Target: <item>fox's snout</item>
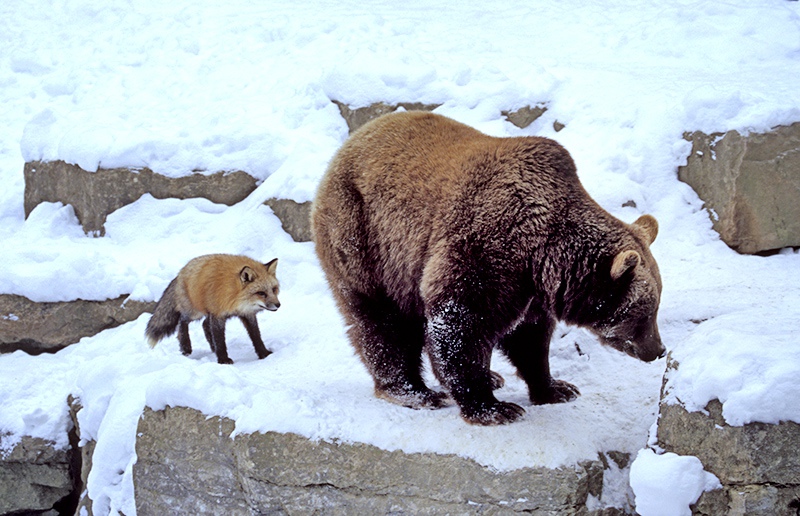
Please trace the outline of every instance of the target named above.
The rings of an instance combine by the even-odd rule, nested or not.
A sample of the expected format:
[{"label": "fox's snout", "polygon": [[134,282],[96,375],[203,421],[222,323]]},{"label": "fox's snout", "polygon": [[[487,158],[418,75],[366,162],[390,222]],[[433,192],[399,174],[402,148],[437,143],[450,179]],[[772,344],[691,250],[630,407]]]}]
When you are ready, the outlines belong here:
[{"label": "fox's snout", "polygon": [[263,308],[269,311],[276,311],[281,307],[280,302],[274,302],[276,303],[261,304],[262,308]]}]

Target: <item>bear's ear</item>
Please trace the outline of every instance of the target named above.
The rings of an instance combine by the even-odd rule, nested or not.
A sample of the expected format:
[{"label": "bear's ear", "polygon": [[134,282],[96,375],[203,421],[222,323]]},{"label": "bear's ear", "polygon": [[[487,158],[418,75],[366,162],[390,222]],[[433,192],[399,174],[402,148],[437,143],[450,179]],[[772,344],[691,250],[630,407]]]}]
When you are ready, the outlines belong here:
[{"label": "bear's ear", "polygon": [[658,233],[658,221],[652,216],[648,214],[639,217],[632,225],[639,227],[644,233],[648,241],[648,245],[652,243],[656,238]]},{"label": "bear's ear", "polygon": [[627,272],[632,270],[640,263],[641,259],[639,253],[633,250],[626,250],[628,251],[623,251],[617,254],[614,258],[611,269],[611,278],[616,281]]},{"label": "bear's ear", "polygon": [[249,266],[244,266],[240,272],[240,279],[243,284],[248,284],[255,280],[256,275],[254,271]]}]

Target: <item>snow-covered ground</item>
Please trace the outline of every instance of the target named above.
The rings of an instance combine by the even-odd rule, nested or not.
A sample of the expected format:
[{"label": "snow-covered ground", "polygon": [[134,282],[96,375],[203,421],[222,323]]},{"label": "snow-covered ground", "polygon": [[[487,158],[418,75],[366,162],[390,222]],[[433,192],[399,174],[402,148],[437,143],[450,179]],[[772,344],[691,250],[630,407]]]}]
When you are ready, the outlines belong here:
[{"label": "snow-covered ground", "polygon": [[[242,327],[232,322],[228,334],[234,366],[219,366],[206,346],[199,325],[192,326],[195,354],[183,358],[173,338],[150,350],[143,336],[147,315],[49,356],[30,357],[20,352],[0,357],[0,451],[7,450],[23,435],[46,437],[66,445],[68,393],[82,398],[81,431],[98,442],[88,488],[98,514],[135,514],[131,477],[137,419],[144,406],[184,405],[235,419],[237,432],[290,431],[311,437],[368,442],[387,449],[457,453],[499,470],[538,465],[555,466],[592,458],[605,449],[636,453],[645,447],[655,416],[664,360],[646,365],[601,346],[583,330],[559,327],[552,351],[553,373],[578,385],[583,395],[571,404],[532,407],[510,365],[498,356],[493,366],[508,379],[498,397],[525,405],[529,414],[520,422],[500,428],[475,428],[462,423],[455,408],[415,412],[373,398],[370,378],[350,348],[310,243],[293,243],[262,200],[275,195],[309,201],[329,159],[348,134],[333,99],[357,107],[378,101],[441,103],[437,111],[496,136],[534,134],[553,137],[571,151],[586,189],[605,208],[626,222],[651,212],[662,224],[653,251],[661,267],[664,291],[659,320],[664,343],[684,366],[669,379],[669,395],[694,410],[719,397],[728,423],[800,421],[800,253],[789,248],[771,257],[738,256],[720,241],[698,196],[675,176],[690,150],[683,131],[760,131],[800,120],[800,3],[783,0],[732,0],[725,2],[611,0],[606,2],[510,1],[495,5],[438,1],[374,2],[346,0],[305,2],[43,0],[8,0],[0,5],[0,289],[38,301],[112,298],[127,292],[139,300],[155,300],[189,258],[212,252],[242,253],[266,260],[279,256],[282,309],[259,316],[266,344],[276,353],[259,362]],[[109,216],[105,238],[85,237],[70,206],[43,203],[24,221],[22,168],[25,161],[61,159],[84,167],[145,166],[166,175],[241,169],[265,181],[249,198],[232,208],[200,200],[157,200],[147,196]],[[690,498],[659,504],[665,485],[691,491],[714,485],[693,460],[642,452],[633,469],[639,507],[686,511]],[[544,116],[523,131],[506,122],[499,112],[540,103],[549,106]],[[567,125],[556,134],[554,120]]]}]

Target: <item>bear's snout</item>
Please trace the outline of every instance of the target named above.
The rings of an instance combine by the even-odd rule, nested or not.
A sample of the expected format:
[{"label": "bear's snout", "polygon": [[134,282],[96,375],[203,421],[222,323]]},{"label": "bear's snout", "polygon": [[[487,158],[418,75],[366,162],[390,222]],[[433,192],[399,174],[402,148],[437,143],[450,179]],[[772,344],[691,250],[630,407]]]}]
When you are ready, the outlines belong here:
[{"label": "bear's snout", "polygon": [[636,348],[636,357],[645,362],[650,362],[662,358],[666,355],[666,349],[660,339],[661,338],[656,338],[653,342],[649,342],[644,345],[639,344]]},{"label": "bear's snout", "polygon": [[607,345],[645,362],[650,362],[662,358],[666,355],[666,349],[662,342],[657,327],[652,330],[632,339],[621,338],[605,335],[600,336],[601,342]]}]

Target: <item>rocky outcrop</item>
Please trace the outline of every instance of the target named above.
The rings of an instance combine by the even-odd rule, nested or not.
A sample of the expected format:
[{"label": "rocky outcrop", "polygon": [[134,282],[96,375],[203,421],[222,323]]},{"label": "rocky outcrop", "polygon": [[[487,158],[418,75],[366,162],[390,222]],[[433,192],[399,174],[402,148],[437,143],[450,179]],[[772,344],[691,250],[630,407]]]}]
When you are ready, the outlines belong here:
[{"label": "rocky outcrop", "polygon": [[[782,422],[778,424],[752,423],[741,426],[729,426],[722,417],[722,405],[719,400],[712,400],[705,409],[706,413],[688,411],[681,405],[661,402],[657,433],[657,445],[667,451],[700,458],[705,470],[717,476],[723,488],[703,493],[694,508],[693,514],[709,515],[797,516],[800,505],[800,423]],[[670,362],[667,370],[680,367],[676,362]]]},{"label": "rocky outcrop", "polygon": [[106,216],[116,210],[135,201],[147,192],[157,198],[177,198],[181,199],[201,197],[220,204],[232,205],[242,200],[256,188],[256,179],[244,172],[219,172],[208,175],[198,173],[176,178],[172,178],[157,174],[147,168],[126,168],[100,169],[95,172],[88,172],[77,166],[60,161],[46,162],[27,162],[24,167],[25,186],[24,207],[26,217],[41,202],[59,202],[72,205],[78,219],[87,233],[103,235]]},{"label": "rocky outcrop", "polygon": [[555,469],[529,468],[504,473],[492,471],[470,460],[450,455],[418,454],[386,451],[366,444],[317,442],[292,434],[269,433],[231,436],[235,426],[232,421],[218,417],[208,418],[197,411],[186,408],[168,408],[158,411],[146,410],[139,423],[136,446],[137,460],[133,470],[137,511],[140,516],[164,514],[179,507],[183,513],[232,515],[259,514],[507,514],[522,512],[544,515],[589,514],[586,504],[589,494],[599,497],[602,486],[603,466],[600,460]]},{"label": "rocky outcrop", "polygon": [[442,104],[426,104],[415,102],[403,102],[395,104],[388,104],[381,102],[371,104],[367,106],[357,108],[353,108],[341,102],[334,100],[341,114],[348,126],[350,135],[363,125],[372,120],[385,114],[391,113],[400,108],[410,111],[432,111]]},{"label": "rocky outcrop", "polygon": [[75,486],[75,491],[72,498],[73,505],[76,505],[75,514],[82,516],[93,516],[92,503],[86,488],[89,474],[91,470],[93,455],[96,445],[96,440],[80,439],[81,434],[78,413],[82,408],[81,401],[70,395],[67,400],[70,416],[73,426],[73,435],[70,441],[73,455],[73,463],[77,466],[73,471],[73,482]]},{"label": "rocky outcrop", "polygon": [[275,215],[281,222],[283,228],[292,238],[296,242],[308,242],[312,240],[310,221],[311,202],[298,203],[289,199],[283,199],[271,198],[263,203],[270,207]]},{"label": "rocky outcrop", "polygon": [[728,245],[739,252],[751,254],[800,245],[800,142],[800,122],[789,126],[778,127],[768,133],[743,135],[735,131],[708,135],[698,132],[687,134],[686,138],[692,142],[692,150],[685,166],[679,168],[679,178],[692,186],[709,209],[714,228]]},{"label": "rocky outcrop", "polygon": [[[367,122],[385,114],[391,113],[401,108],[410,111],[432,111],[442,104],[426,104],[415,102],[403,102],[395,104],[388,104],[380,102],[357,108],[353,108],[341,102],[334,100],[342,116],[346,120],[350,135]],[[526,128],[547,111],[547,107],[543,104],[538,104],[532,107],[528,105],[513,111],[501,111],[502,115],[510,122],[518,128]],[[557,132],[563,129],[564,125],[556,121],[553,126]]]},{"label": "rocky outcrop", "polygon": [[11,514],[15,513],[36,514],[54,510],[58,514],[71,514],[76,504],[76,489],[75,480],[77,473],[74,451],[70,448],[61,450],[52,442],[37,438],[24,436],[8,453],[0,452],[0,514]]},{"label": "rocky outcrop", "polygon": [[39,354],[45,352],[55,352],[71,344],[78,342],[81,338],[94,335],[106,329],[115,327],[138,318],[145,311],[152,312],[155,306],[154,302],[149,303],[130,300],[125,296],[103,301],[34,302],[22,296],[4,294],[0,294],[0,354],[21,350],[31,354]]},{"label": "rocky outcrop", "polygon": [[[76,215],[85,232],[99,236],[104,234],[104,224],[107,216],[116,210],[135,201],[147,193],[158,199],[173,198],[204,198],[219,204],[232,205],[246,198],[257,186],[257,179],[244,172],[219,172],[208,175],[197,173],[182,177],[172,178],[157,174],[146,168],[139,169],[129,168],[100,169],[95,172],[88,172],[75,165],[68,164],[62,161],[48,162],[28,162],[24,166],[25,186],[24,210],[26,218],[36,206],[43,202],[59,202],[72,205]],[[310,241],[310,202],[298,203],[291,200],[273,198],[266,201],[281,221],[285,230],[296,241]]]}]

